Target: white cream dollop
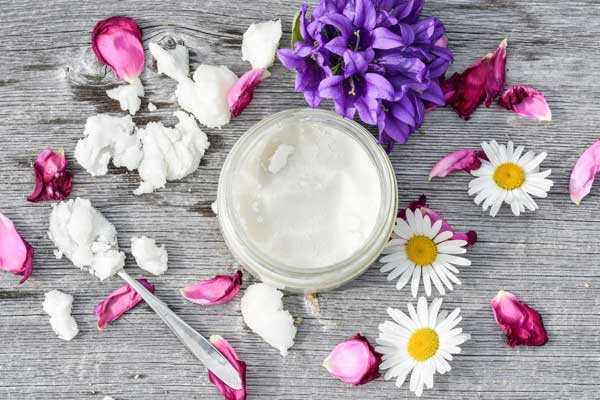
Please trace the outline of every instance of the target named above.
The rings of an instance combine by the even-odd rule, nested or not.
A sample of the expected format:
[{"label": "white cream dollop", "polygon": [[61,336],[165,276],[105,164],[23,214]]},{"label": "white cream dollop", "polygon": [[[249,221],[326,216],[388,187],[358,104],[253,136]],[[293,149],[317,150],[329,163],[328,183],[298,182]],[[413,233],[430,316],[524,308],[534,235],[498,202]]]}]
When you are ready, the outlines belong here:
[{"label": "white cream dollop", "polygon": [[143,128],[136,128],[130,116],[118,117],[102,114],[96,115],[88,118],[84,133],[85,137],[79,140],[75,150],[76,160],[93,176],[107,174],[108,164],[112,158],[113,164],[118,167],[124,166],[129,170],[138,169],[142,181],[133,194],[150,193],[156,189],[164,187],[167,181],[180,179],[192,173],[199,167],[200,161],[210,144],[206,135],[198,126],[193,117],[182,111],[174,112],[180,122],[173,127],[165,127],[161,122],[150,122]]},{"label": "white cream dollop", "polygon": [[228,93],[238,79],[236,75],[226,66],[200,65],[195,71],[192,79],[185,77],[179,81],[176,91],[177,100],[181,108],[193,114],[200,123],[210,128],[219,128],[229,123],[231,116],[227,98]]},{"label": "white cream dollop", "polygon": [[268,169],[271,173],[275,174],[284,168],[287,164],[288,158],[295,152],[295,147],[287,144],[280,144],[277,148],[274,153],[271,157],[269,163]]},{"label": "white cream dollop", "polygon": [[267,69],[273,65],[276,51],[277,51],[282,34],[281,20],[275,21],[268,21],[256,24],[252,24],[243,35],[242,48],[242,59],[251,63],[253,69],[260,68],[265,68]]},{"label": "white cream dollop", "polygon": [[105,175],[108,170],[108,164],[112,158],[114,166],[125,167],[129,170],[137,168],[142,158],[142,154],[138,137],[133,133],[135,126],[130,116],[116,117],[104,114],[98,114],[88,118],[84,130],[84,137],[78,141],[75,151],[75,157],[79,164],[93,176]]},{"label": "white cream dollop", "polygon": [[152,192],[156,189],[164,187],[167,181],[180,179],[194,172],[198,167],[205,151],[210,145],[208,138],[189,114],[177,110],[175,114],[180,122],[170,129],[159,122],[149,122],[145,128],[139,128],[137,134],[141,141],[143,155],[138,168],[139,174],[142,180],[139,187],[134,191],[135,195]]},{"label": "white cream dollop", "polygon": [[97,210],[91,204],[89,200],[81,198],[65,201],[54,205],[50,215],[49,230],[48,235],[57,248],[56,254],[57,258],[61,258],[63,254],[77,267],[88,270],[91,274],[102,280],[106,279],[115,274],[123,268],[125,259],[124,253],[119,251],[117,240],[117,233],[115,227]]},{"label": "white cream dollop", "polygon": [[232,181],[232,208],[248,241],[279,264],[299,268],[320,268],[336,264],[351,257],[363,248],[376,226],[381,196],[381,185],[377,167],[368,153],[360,143],[344,131],[316,121],[302,121],[302,123],[274,125],[266,129],[260,142],[255,145],[238,167]]},{"label": "white cream dollop", "polygon": [[45,299],[43,303],[43,309],[50,317],[50,323],[53,330],[59,338],[67,341],[71,340],[78,334],[78,326],[76,321],[71,314],[73,300],[73,296],[62,292],[58,290],[53,290],[45,294]]},{"label": "white cream dollop", "polygon": [[293,317],[288,311],[284,310],[282,301],[283,293],[276,289],[264,283],[252,284],[247,288],[241,300],[241,310],[244,321],[250,329],[259,335],[270,345],[279,350],[282,356],[286,356],[289,348],[293,346],[297,328],[295,327]]},{"label": "white cream dollop", "polygon": [[186,47],[178,44],[175,48],[167,50],[156,43],[152,42],[149,45],[150,52],[157,63],[157,70],[159,74],[164,74],[169,77],[178,81],[184,78],[188,78],[190,70],[189,67],[189,53]]},{"label": "white cream dollop", "polygon": [[131,252],[134,257],[136,262],[139,267],[157,276],[165,273],[168,268],[168,254],[164,245],[158,247],[154,239],[143,236],[141,237],[131,237]]},{"label": "white cream dollop", "polygon": [[144,89],[140,79],[136,78],[127,84],[118,86],[112,89],[107,90],[106,92],[109,97],[115,100],[119,101],[120,107],[122,111],[129,111],[130,115],[135,115],[140,108],[141,102],[140,97],[144,96]]}]

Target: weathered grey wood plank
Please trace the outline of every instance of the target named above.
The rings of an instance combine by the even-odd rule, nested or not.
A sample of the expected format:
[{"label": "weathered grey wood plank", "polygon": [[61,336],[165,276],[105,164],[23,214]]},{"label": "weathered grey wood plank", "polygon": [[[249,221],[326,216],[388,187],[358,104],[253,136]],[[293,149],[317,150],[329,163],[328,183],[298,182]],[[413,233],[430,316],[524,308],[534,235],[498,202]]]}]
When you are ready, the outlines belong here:
[{"label": "weathered grey wood plank", "polygon": [[[468,252],[474,266],[462,270],[463,285],[445,297],[445,307],[462,307],[465,331],[473,334],[447,376],[436,376],[435,389],[425,392],[424,399],[598,399],[600,367],[600,275],[598,271],[600,207],[600,190],[596,187],[580,208],[570,204],[567,188],[569,171],[580,152],[600,136],[598,125],[600,8],[596,1],[429,0],[425,12],[439,16],[446,23],[456,60],[451,70],[460,70],[493,48],[505,35],[509,37],[508,84],[528,84],[545,92],[555,117],[552,123],[539,124],[517,118],[498,108],[482,109],[466,124],[447,109],[428,114],[422,135],[417,135],[393,153],[402,204],[425,192],[431,205],[459,229],[476,229],[481,241]],[[31,164],[40,149],[64,147],[70,157],[87,117],[98,112],[119,112],[117,104],[106,97],[103,91],[115,82],[110,73],[99,78],[89,47],[89,32],[98,19],[122,13],[137,18],[143,30],[145,44],[169,36],[181,39],[191,48],[194,67],[201,62],[226,64],[239,74],[247,68],[240,55],[241,35],[251,22],[281,17],[286,28],[283,43],[290,41],[289,23],[299,4],[283,0],[229,1],[127,1],[83,2],[56,0],[45,4],[28,1],[0,1],[0,211],[13,219],[36,250],[34,276],[20,287],[12,275],[0,274],[0,399],[99,399],[109,394],[118,399],[219,399],[206,374],[145,305],[139,307],[100,333],[95,329],[92,307],[121,282],[114,280],[102,284],[70,267],[67,260],[55,260],[46,233],[49,204],[28,204],[25,199],[33,187]],[[320,295],[321,318],[314,318],[298,295],[286,295],[285,304],[295,316],[303,318],[294,349],[283,359],[243,325],[238,299],[219,307],[203,308],[185,302],[177,292],[184,284],[237,268],[219,233],[210,205],[215,196],[220,167],[232,145],[247,128],[272,112],[303,106],[302,96],[293,92],[293,75],[276,63],[272,79],[265,82],[244,114],[220,131],[207,129],[212,145],[197,173],[156,193],[139,198],[132,196],[138,178],[115,168],[105,177],[91,178],[73,161],[74,195],[90,198],[117,227],[122,247],[128,251],[131,235],[146,234],[167,245],[171,265],[167,275],[153,279],[159,296],[202,333],[226,336],[248,364],[249,398],[305,399],[380,399],[412,397],[408,390],[380,380],[362,387],[350,387],[329,376],[319,363],[337,342],[359,331],[374,340],[387,306],[404,307],[411,297],[407,290],[398,293],[375,267],[347,287]],[[467,175],[427,183],[426,177],[433,163],[447,152],[491,139],[511,140],[549,154],[544,166],[552,168],[555,186],[537,213],[514,218],[505,209],[494,219],[481,212],[466,195]],[[551,339],[545,347],[508,349],[487,305],[498,289],[512,290],[542,313]],[[44,292],[58,288],[75,295],[74,313],[82,333],[69,344],[54,338],[41,307]],[[150,59],[143,78],[147,94],[136,123],[158,120],[173,122],[172,82],[153,73]],[[156,113],[146,111],[147,100],[160,106]],[[129,270],[138,277],[142,275],[128,259]]]}]

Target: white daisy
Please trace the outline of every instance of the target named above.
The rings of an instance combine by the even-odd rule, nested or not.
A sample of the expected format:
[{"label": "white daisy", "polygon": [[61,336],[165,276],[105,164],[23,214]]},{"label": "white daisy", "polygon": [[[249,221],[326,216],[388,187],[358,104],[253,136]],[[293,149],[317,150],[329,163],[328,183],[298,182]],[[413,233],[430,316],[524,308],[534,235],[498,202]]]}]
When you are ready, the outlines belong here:
[{"label": "white daisy", "polygon": [[399,278],[395,287],[400,291],[410,280],[413,298],[417,296],[420,280],[422,275],[425,292],[427,296],[431,295],[432,282],[442,296],[446,293],[445,287],[453,291],[452,282],[460,286],[460,281],[456,276],[460,271],[453,265],[467,266],[471,265],[469,260],[455,255],[466,253],[467,242],[463,240],[450,240],[453,235],[452,231],[440,231],[443,222],[439,220],[432,224],[429,216],[423,215],[420,209],[413,211],[406,209],[406,221],[398,217],[394,231],[395,236],[387,245],[383,252],[385,256],[380,259],[383,264],[381,272],[390,272],[387,279],[392,280]]},{"label": "white daisy", "polygon": [[410,372],[410,389],[419,398],[422,394],[424,385],[431,390],[433,386],[433,377],[436,372],[444,374],[452,369],[449,363],[453,358],[451,354],[457,354],[461,352],[459,345],[470,339],[470,335],[462,332],[462,328],[455,328],[461,320],[459,307],[448,315],[445,311],[439,312],[442,302],[441,298],[434,299],[429,308],[425,297],[420,297],[418,302],[416,311],[411,302],[407,305],[410,317],[398,309],[388,308],[387,312],[394,321],[386,321],[379,325],[380,334],[376,341],[378,345],[375,350],[383,355],[383,361],[379,368],[387,371],[383,379],[396,378],[396,386],[401,387]]},{"label": "white daisy", "polygon": [[539,166],[548,154],[544,152],[537,155],[531,150],[522,155],[524,147],[520,146],[515,149],[513,144],[510,140],[507,146],[499,145],[495,140],[489,143],[483,142],[482,147],[489,161],[483,160],[480,168],[471,172],[476,178],[469,183],[469,195],[476,195],[474,202],[478,205],[483,202],[482,207],[484,211],[491,207],[490,215],[495,216],[503,202],[509,204],[514,215],[519,216],[526,208],[533,212],[539,207],[530,195],[545,198],[553,184],[552,180],[546,179],[550,174],[552,170],[539,171]]}]

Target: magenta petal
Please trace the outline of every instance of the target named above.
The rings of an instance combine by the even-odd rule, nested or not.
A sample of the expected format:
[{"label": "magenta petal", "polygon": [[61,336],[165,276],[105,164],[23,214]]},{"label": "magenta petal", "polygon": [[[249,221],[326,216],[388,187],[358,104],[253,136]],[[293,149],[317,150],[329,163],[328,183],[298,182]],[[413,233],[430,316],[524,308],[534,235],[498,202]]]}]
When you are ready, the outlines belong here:
[{"label": "magenta petal", "polygon": [[203,281],[187,286],[181,290],[183,297],[189,301],[197,304],[208,305],[221,304],[227,302],[239,292],[242,282],[242,272],[238,271],[231,276],[225,275],[218,275],[211,279]]},{"label": "magenta petal", "polygon": [[[94,313],[97,318],[97,323],[98,329],[103,329],[106,325],[106,324],[119,318],[125,313],[133,308],[143,301],[140,295],[129,285],[125,285],[113,291],[104,301],[95,306]],[[139,279],[138,281],[147,289],[153,293],[155,289],[154,286],[145,279]]]},{"label": "magenta petal", "polygon": [[91,40],[93,50],[100,62],[111,67],[116,76],[120,79],[129,80],[139,77],[144,67],[144,52],[142,44],[142,33],[134,19],[127,17],[115,16],[98,22],[93,29]]},{"label": "magenta petal", "polygon": [[253,98],[253,94],[255,89],[262,81],[270,76],[270,72],[264,68],[257,68],[249,71],[242,75],[228,92],[227,99],[231,114],[235,117],[241,114],[241,113]]},{"label": "magenta petal", "polygon": [[0,213],[0,269],[23,277],[19,283],[22,284],[28,279],[32,272],[33,266],[33,259],[34,251],[31,245],[26,241],[22,237],[18,232],[13,222],[7,217]]},{"label": "magenta petal", "polygon": [[578,205],[579,205],[582,199],[590,193],[595,177],[600,171],[600,141],[597,141],[583,152],[575,164],[571,173],[569,185],[569,190],[572,201]]},{"label": "magenta petal", "polygon": [[512,111],[518,115],[540,121],[551,121],[551,112],[543,94],[535,89],[525,86],[512,86],[503,93],[498,102],[499,105],[507,109]]},{"label": "magenta petal", "polygon": [[452,173],[459,171],[465,171],[469,172],[480,168],[481,164],[480,158],[486,159],[485,152],[467,149],[454,152],[447,155],[437,162],[432,169],[429,176],[430,181],[434,177],[444,177]]},{"label": "magenta petal", "polygon": [[[416,209],[420,209],[423,214],[429,216],[432,224],[439,220],[442,222],[440,232],[447,231],[453,232],[452,240],[463,240],[467,242],[467,246],[470,246],[476,243],[478,237],[476,232],[472,230],[463,233],[461,232],[456,232],[447,222],[447,221],[438,214],[429,208],[426,202],[426,195],[421,195],[417,201],[410,202],[407,208],[414,212]],[[406,209],[403,209],[398,212],[398,217],[406,220]]]},{"label": "magenta petal", "polygon": [[63,151],[55,152],[51,150],[45,150],[38,155],[34,165],[36,184],[33,193],[26,199],[31,202],[36,202],[48,200],[63,200],[70,194],[72,187],[72,174],[66,171],[68,164]]},{"label": "magenta petal", "polygon": [[379,377],[379,366],[382,360],[382,355],[374,350],[365,337],[357,334],[353,338],[336,345],[327,358],[324,360],[323,365],[331,374],[343,381],[355,385],[360,385],[365,384]]},{"label": "magenta petal", "polygon": [[441,87],[448,104],[458,113],[460,117],[466,120],[470,119],[472,113],[485,101],[485,105],[489,107],[493,101],[504,88],[505,80],[506,50],[507,42],[505,38],[493,53],[488,54],[467,68],[462,74],[456,73],[452,75],[450,79],[441,81]]},{"label": "magenta petal", "polygon": [[549,340],[543,324],[542,319],[539,313],[525,304],[519,301],[513,294],[501,290],[491,302],[494,317],[499,327],[505,331],[508,340],[508,344],[511,348],[517,345],[542,346]]},{"label": "magenta petal", "polygon": [[220,393],[228,400],[245,400],[246,396],[246,364],[239,359],[235,351],[225,339],[218,335],[214,335],[209,338],[211,343],[232,365],[238,372],[242,383],[242,388],[238,390],[234,390],[223,382],[209,370],[208,373],[210,382],[214,384]]}]

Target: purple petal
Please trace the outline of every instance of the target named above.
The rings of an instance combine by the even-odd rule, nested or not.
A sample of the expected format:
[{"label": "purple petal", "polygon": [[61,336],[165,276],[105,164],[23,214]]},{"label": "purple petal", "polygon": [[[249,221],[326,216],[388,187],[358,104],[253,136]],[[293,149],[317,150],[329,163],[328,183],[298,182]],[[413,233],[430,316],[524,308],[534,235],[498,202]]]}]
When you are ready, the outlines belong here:
[{"label": "purple petal", "polygon": [[297,69],[302,67],[306,64],[304,58],[298,56],[293,50],[289,49],[281,49],[276,52],[280,61],[284,66],[285,68],[290,69]]},{"label": "purple petal", "polygon": [[242,282],[242,272],[238,271],[232,275],[218,275],[211,279],[203,281],[187,286],[180,291],[186,300],[196,304],[209,305],[221,304],[226,302],[233,298],[240,290]]},{"label": "purple petal", "polygon": [[343,59],[344,61],[344,77],[350,77],[356,73],[361,75],[366,73],[368,69],[368,62],[361,54],[348,49],[344,53]]},{"label": "purple petal", "polygon": [[342,116],[349,119],[354,119],[354,117],[356,113],[356,109],[353,104],[349,104],[343,97],[339,99],[336,99],[334,105],[336,113],[337,113]]},{"label": "purple petal", "polygon": [[404,98],[399,101],[391,105],[390,110],[393,116],[400,121],[412,127],[416,127],[416,122],[414,116],[414,106],[408,99]]},{"label": "purple petal", "polygon": [[388,29],[384,27],[380,27],[375,29],[371,32],[371,40],[372,38],[371,46],[376,49],[381,49],[383,50],[392,49],[406,45],[401,36],[394,33]]},{"label": "purple petal", "polygon": [[[94,308],[94,313],[97,318],[97,325],[98,329],[102,329],[109,323],[119,318],[125,313],[133,308],[143,301],[142,297],[129,285],[124,285],[114,291],[104,300]],[[144,279],[138,279],[138,282],[142,284],[148,290],[153,293],[155,289],[153,285]]]},{"label": "purple petal", "polygon": [[331,25],[338,29],[344,37],[351,37],[354,33],[354,28],[351,20],[345,16],[340,14],[331,14],[320,19],[325,24]]},{"label": "purple petal", "polygon": [[446,101],[445,99],[445,95],[442,90],[438,82],[436,81],[431,81],[429,88],[418,95],[420,98],[427,101],[440,106],[444,106]]},{"label": "purple petal", "polygon": [[362,98],[356,101],[355,104],[356,110],[357,110],[362,121],[367,124],[372,125],[377,125],[377,117],[379,109],[380,104],[378,100],[366,97],[367,98]]},{"label": "purple petal", "polygon": [[337,75],[335,76],[327,77],[320,82],[319,87],[319,95],[324,98],[336,99],[340,98],[344,96],[343,82],[345,78],[341,75]]},{"label": "purple petal", "polygon": [[358,27],[363,28],[366,30],[372,30],[375,26],[377,15],[376,10],[371,0],[355,0],[354,25]]},{"label": "purple petal", "polygon": [[325,48],[336,55],[343,56],[344,54],[348,49],[348,39],[343,36],[339,36],[334,38],[325,44]]},{"label": "purple petal", "polygon": [[373,73],[367,73],[364,75],[367,85],[367,89],[366,94],[368,97],[389,100],[393,100],[395,96],[394,88],[390,82],[386,78],[379,74]]}]

